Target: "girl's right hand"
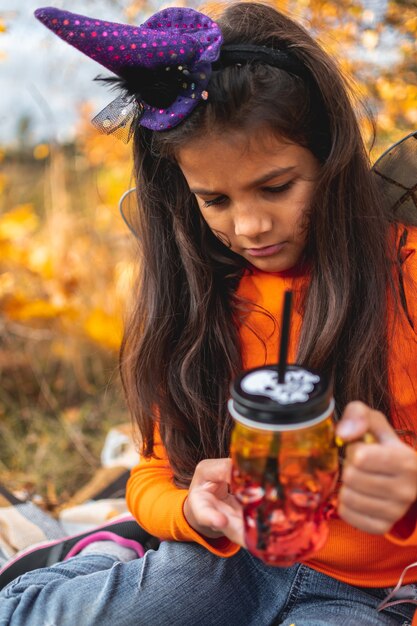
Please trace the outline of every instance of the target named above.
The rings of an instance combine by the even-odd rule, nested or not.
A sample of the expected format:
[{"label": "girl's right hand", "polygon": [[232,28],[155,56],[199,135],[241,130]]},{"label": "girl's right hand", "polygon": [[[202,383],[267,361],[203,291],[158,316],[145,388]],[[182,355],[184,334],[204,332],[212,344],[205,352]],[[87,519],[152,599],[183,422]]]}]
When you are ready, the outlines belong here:
[{"label": "girl's right hand", "polygon": [[200,534],[210,539],[214,539],[225,536],[231,541],[245,547],[242,508],[236,499],[229,491],[229,486],[231,481],[232,463],[230,458],[210,459],[201,461],[196,467],[187,498],[184,503],[184,514],[189,525]]}]

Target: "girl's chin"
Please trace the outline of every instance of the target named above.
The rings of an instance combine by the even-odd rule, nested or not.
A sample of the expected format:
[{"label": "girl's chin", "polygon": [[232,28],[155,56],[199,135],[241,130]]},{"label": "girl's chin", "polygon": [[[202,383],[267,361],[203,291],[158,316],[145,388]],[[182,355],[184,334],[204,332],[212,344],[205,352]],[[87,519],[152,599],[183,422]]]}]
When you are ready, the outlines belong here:
[{"label": "girl's chin", "polygon": [[271,272],[284,272],[292,269],[297,263],[298,259],[285,259],[281,258],[279,259],[272,257],[262,257],[256,258],[252,257],[246,257],[246,259],[251,265],[257,269],[264,271]]},{"label": "girl's chin", "polygon": [[283,273],[288,272],[292,273],[303,274],[306,269],[305,264],[299,257],[294,259],[264,259],[246,259],[250,264],[253,267],[258,270],[270,273]]}]

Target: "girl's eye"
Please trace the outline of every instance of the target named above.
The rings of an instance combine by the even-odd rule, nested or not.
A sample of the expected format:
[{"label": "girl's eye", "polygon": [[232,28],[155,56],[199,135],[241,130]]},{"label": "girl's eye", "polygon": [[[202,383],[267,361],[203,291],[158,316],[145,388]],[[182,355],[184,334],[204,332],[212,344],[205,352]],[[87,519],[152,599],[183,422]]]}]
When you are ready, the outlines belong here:
[{"label": "girl's eye", "polygon": [[203,208],[207,208],[211,206],[219,205],[225,202],[226,198],[225,196],[219,196],[211,200],[207,200],[203,202]]},{"label": "girl's eye", "polygon": [[269,193],[276,194],[283,193],[287,191],[293,187],[295,181],[293,180],[279,186],[268,187],[264,187],[263,190]]},{"label": "girl's eye", "polygon": [[[292,180],[284,184],[278,186],[264,187],[261,189],[265,192],[273,194],[280,194],[284,193],[292,188],[295,182],[296,181]],[[212,200],[207,200],[203,201],[202,208],[207,208],[213,206],[217,206],[226,203],[227,197],[222,195],[217,197]]]}]

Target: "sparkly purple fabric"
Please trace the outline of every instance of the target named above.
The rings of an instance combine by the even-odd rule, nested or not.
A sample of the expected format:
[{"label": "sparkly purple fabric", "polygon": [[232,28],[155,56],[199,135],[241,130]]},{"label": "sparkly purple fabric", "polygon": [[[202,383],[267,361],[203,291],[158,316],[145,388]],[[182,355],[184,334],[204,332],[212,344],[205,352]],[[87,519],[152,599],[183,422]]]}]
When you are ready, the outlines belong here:
[{"label": "sparkly purple fabric", "polygon": [[157,69],[175,66],[185,70],[186,78],[175,101],[166,109],[159,109],[143,102],[144,110],[139,124],[153,130],[164,130],[174,127],[187,117],[200,101],[209,81],[211,70],[211,65],[219,56],[222,37],[219,27],[207,16],[192,9],[182,8],[167,8],[153,15],[142,26],[136,26],[107,22],[50,7],[37,9],[34,14],[44,25],[65,41],[102,65],[115,74],[120,75],[124,68],[138,66],[150,69]]}]

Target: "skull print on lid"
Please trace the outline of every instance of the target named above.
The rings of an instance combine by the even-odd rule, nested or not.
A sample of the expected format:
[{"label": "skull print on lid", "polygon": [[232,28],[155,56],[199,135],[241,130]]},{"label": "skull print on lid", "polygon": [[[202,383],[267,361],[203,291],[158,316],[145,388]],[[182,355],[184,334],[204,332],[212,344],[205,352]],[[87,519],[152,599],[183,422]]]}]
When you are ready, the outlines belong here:
[{"label": "skull print on lid", "polygon": [[276,364],[248,370],[239,376],[231,387],[231,393],[234,411],[242,416],[257,422],[273,424],[292,424],[308,422],[317,418],[328,410],[331,400],[331,390],[327,377],[307,368],[293,364],[287,365],[284,382],[280,383]]}]

